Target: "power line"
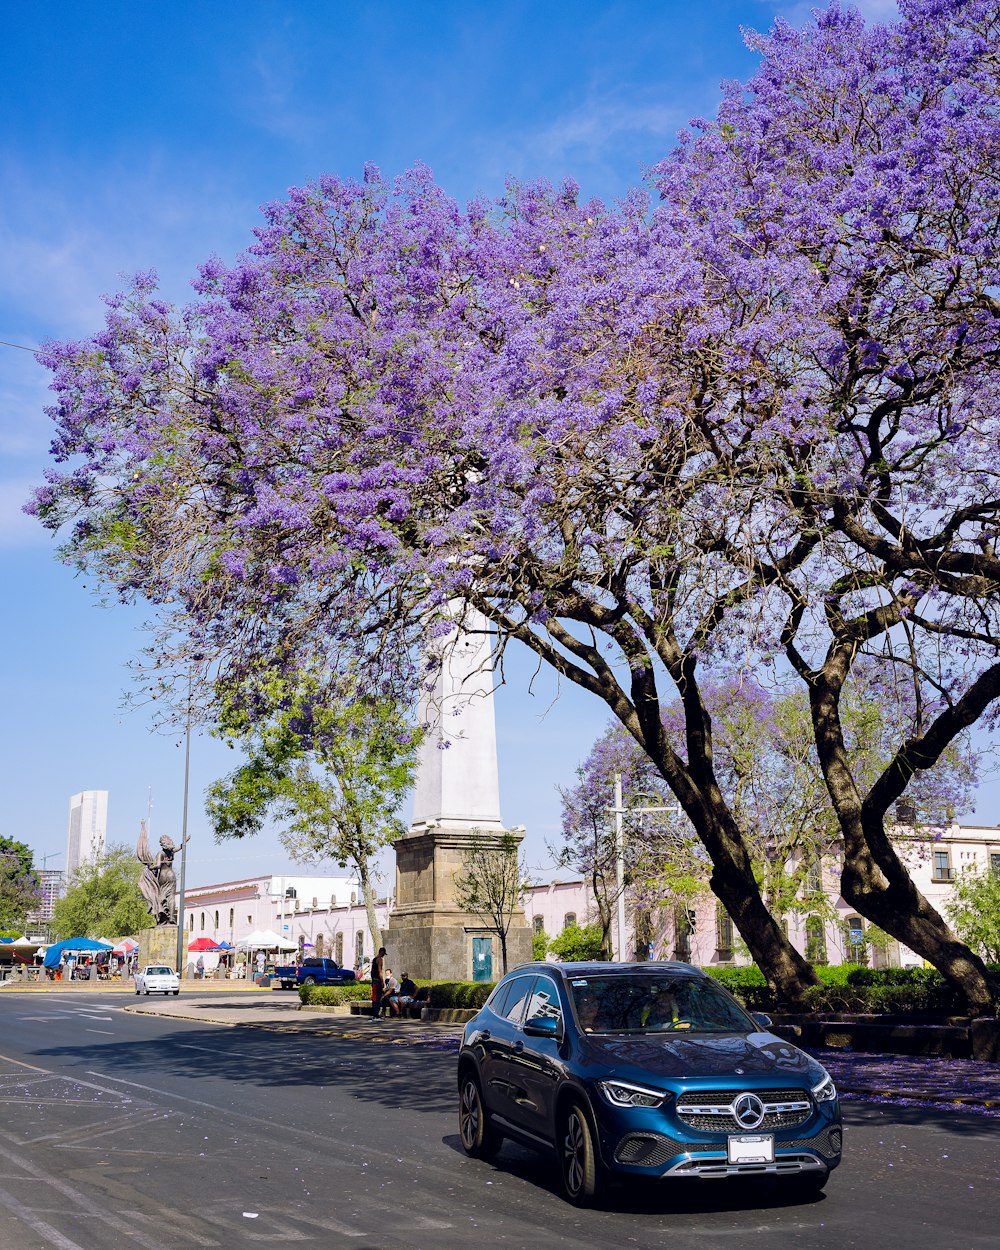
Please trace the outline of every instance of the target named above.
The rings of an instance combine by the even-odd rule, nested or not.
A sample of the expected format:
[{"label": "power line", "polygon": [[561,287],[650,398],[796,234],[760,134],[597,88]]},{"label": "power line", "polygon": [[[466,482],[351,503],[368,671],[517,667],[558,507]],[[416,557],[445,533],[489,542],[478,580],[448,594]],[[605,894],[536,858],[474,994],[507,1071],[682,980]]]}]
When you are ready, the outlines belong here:
[{"label": "power line", "polygon": [[41,352],[42,349],[38,348],[34,348],[0,339],[0,345],[6,346],[26,351],[33,354],[37,354]]}]

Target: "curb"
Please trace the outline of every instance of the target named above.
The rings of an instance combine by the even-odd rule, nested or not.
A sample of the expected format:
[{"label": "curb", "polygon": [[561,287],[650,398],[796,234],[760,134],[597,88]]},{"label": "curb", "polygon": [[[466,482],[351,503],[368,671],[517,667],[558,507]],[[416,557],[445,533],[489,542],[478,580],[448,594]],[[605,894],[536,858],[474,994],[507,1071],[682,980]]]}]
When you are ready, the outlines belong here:
[{"label": "curb", "polygon": [[931,1102],[945,1106],[952,1105],[979,1107],[991,1110],[1000,1110],[1000,1098],[983,1098],[945,1094],[937,1094],[924,1091],[855,1086],[846,1086],[838,1083],[838,1089],[841,1093],[861,1098],[877,1098],[900,1099],[923,1103]]}]

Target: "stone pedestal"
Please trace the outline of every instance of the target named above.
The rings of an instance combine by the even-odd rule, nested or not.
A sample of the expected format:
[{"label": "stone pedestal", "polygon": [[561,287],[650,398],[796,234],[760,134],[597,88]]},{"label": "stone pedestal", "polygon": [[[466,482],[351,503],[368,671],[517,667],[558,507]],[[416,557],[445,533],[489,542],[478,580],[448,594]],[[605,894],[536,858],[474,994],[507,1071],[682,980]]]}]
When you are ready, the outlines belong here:
[{"label": "stone pedestal", "polygon": [[[394,843],[396,858],[396,885],[395,904],[382,938],[388,952],[387,962],[397,975],[405,972],[417,979],[452,980],[499,979],[503,971],[500,939],[480,917],[462,911],[456,900],[455,878],[464,868],[464,856],[476,837],[500,838],[502,833],[487,833],[476,828],[416,828]],[[515,909],[507,936],[507,968],[532,961],[531,933],[521,907]],[[484,954],[484,942],[488,942],[493,975],[482,979],[482,959],[477,971],[474,956]],[[523,834],[519,829],[511,834],[520,843]]]},{"label": "stone pedestal", "polygon": [[[158,927],[141,930],[137,937],[139,944],[137,955],[139,969],[149,964],[161,964],[176,969],[178,929],[177,925],[164,925]],[[183,978],[184,972],[183,968],[178,971]]]}]

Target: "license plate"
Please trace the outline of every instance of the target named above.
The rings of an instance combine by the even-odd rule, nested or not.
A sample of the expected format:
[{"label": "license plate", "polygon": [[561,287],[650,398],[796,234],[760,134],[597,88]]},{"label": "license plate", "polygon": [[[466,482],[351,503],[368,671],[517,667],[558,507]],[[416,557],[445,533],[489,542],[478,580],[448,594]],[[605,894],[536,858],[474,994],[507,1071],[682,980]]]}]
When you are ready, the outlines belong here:
[{"label": "license plate", "polygon": [[728,1160],[730,1164],[751,1163],[769,1163],[774,1161],[774,1142],[773,1135],[751,1135],[729,1136],[728,1141]]}]

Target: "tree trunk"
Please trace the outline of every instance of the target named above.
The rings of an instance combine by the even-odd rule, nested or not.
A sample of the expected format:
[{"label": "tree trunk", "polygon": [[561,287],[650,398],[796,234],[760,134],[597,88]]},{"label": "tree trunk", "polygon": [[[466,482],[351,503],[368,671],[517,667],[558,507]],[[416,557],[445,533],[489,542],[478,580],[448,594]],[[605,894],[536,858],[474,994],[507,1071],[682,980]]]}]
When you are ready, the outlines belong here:
[{"label": "tree trunk", "polygon": [[375,909],[375,904],[371,887],[371,880],[367,857],[358,854],[355,858],[358,875],[366,910],[369,930],[373,943],[373,949],[376,953],[382,945],[382,936]]},{"label": "tree trunk", "polygon": [[713,892],[721,902],[747,945],[754,960],[777,999],[784,1004],[794,1007],[804,1006],[804,990],[820,982],[809,962],[794,948],[778,922],[766,907],[753,872],[753,867],[745,841],[721,794],[701,793],[690,807],[678,796],[710,858],[713,868],[709,883]]},{"label": "tree trunk", "polygon": [[[994,1008],[989,975],[982,961],[954,935],[941,916],[917,888],[889,842],[880,820],[877,831],[869,826],[862,837],[845,833],[845,858],[841,881],[841,894],[858,912],[922,957],[958,988],[973,1014],[992,1014]],[[870,847],[884,841],[889,852],[875,857]]]},{"label": "tree trunk", "polygon": [[502,971],[503,975],[507,975],[508,967],[507,940],[507,930],[501,927],[498,931],[501,949],[501,955]]},{"label": "tree trunk", "polygon": [[827,787],[844,839],[844,858],[840,893],[857,911],[926,960],[957,988],[974,1014],[991,1014],[994,1007],[988,972],[980,959],[950,931],[944,920],[916,887],[885,831],[884,812],[865,811],[849,764],[840,721],[838,694],[842,681],[843,660],[835,653],[828,661],[827,670],[810,683],[810,697],[817,748]]}]

